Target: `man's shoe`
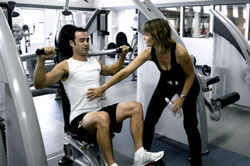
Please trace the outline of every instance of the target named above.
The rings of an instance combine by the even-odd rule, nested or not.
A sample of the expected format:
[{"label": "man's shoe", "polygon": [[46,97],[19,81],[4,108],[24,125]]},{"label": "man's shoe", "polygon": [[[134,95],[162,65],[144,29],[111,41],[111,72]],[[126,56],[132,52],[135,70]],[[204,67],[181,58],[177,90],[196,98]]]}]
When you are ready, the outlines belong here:
[{"label": "man's shoe", "polygon": [[156,152],[148,152],[145,150],[143,154],[138,158],[140,159],[134,160],[133,166],[145,166],[151,163],[157,162],[159,160],[164,156],[164,151]]}]

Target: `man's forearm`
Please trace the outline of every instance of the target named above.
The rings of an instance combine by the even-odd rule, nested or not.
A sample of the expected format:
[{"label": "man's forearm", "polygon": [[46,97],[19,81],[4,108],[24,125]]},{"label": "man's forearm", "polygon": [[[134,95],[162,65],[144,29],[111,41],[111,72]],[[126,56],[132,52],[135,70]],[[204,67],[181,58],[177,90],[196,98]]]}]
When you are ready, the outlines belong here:
[{"label": "man's forearm", "polygon": [[113,65],[112,64],[112,68],[114,72],[114,74],[118,72],[122,67],[124,63],[124,61],[126,57],[126,55],[122,54],[124,55],[121,55],[117,62]]},{"label": "man's forearm", "polygon": [[45,60],[40,58],[39,59],[38,57],[37,62],[34,73],[34,80],[33,80],[35,88],[43,88],[42,86],[45,80]]}]

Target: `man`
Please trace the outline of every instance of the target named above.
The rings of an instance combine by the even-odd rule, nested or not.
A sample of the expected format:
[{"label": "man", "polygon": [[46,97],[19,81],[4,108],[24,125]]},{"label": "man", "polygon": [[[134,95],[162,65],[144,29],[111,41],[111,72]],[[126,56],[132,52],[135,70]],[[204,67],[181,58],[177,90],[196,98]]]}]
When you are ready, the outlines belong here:
[{"label": "man", "polygon": [[128,46],[122,46],[123,50],[119,59],[115,64],[108,66],[95,58],[87,56],[89,49],[89,37],[87,31],[82,28],[77,28],[73,30],[69,43],[72,48],[73,53],[72,57],[59,63],[49,72],[45,74],[45,59],[54,56],[56,50],[52,47],[43,48],[46,55],[42,55],[38,57],[37,63],[34,74],[34,84],[36,88],[42,88],[56,83],[61,80],[63,84],[71,105],[70,121],[73,132],[80,133],[78,132],[84,133],[96,138],[102,152],[106,161],[109,166],[117,166],[113,156],[112,147],[112,140],[109,132],[121,132],[123,119],[130,118],[130,127],[131,133],[134,143],[135,152],[134,161],[134,166],[140,166],[157,161],[163,157],[164,153],[163,151],[156,153],[147,152],[143,147],[142,135],[143,131],[143,113],[141,104],[137,102],[129,102],[116,104],[103,108],[100,107],[100,102],[97,98],[90,101],[87,98],[87,89],[99,86],[100,75],[113,75],[121,68],[128,50]]}]

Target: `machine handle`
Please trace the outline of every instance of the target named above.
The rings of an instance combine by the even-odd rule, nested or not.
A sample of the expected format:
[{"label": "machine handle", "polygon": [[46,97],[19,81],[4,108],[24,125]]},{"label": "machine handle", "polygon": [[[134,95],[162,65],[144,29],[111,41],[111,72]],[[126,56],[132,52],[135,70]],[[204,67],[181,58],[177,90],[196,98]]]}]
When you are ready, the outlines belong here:
[{"label": "machine handle", "polygon": [[[97,52],[92,52],[87,55],[89,56],[94,56],[105,55],[109,55],[115,53],[120,53],[122,52],[122,48],[118,47],[120,48],[112,49],[110,49]],[[43,55],[45,54],[44,49],[37,49],[36,51],[36,55],[41,56],[39,55]],[[132,50],[131,46],[128,51],[131,52]]]},{"label": "machine handle", "polygon": [[[37,53],[35,54],[39,56],[42,55],[46,55],[46,52],[45,54],[44,49],[42,49],[38,48],[35,53]],[[56,50],[55,48],[56,52],[58,52],[57,48]]]},{"label": "machine handle", "polygon": [[207,79],[206,83],[207,81],[207,86],[212,85],[210,84],[214,84],[220,81],[220,80],[219,76],[215,76],[215,77]]},{"label": "machine handle", "polygon": [[41,55],[45,54],[44,49],[37,49],[36,51],[36,55],[40,56]]},{"label": "machine handle", "polygon": [[[116,48],[116,53],[121,53],[122,52],[122,48],[118,47],[120,48]],[[133,50],[130,46],[128,51],[131,52]]]}]

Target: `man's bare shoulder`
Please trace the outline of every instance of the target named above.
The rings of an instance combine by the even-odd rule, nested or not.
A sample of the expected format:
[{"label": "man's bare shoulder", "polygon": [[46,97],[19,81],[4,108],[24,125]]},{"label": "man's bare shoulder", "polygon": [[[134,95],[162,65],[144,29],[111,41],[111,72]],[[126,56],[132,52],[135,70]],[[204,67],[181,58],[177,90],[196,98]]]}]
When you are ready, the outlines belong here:
[{"label": "man's bare shoulder", "polygon": [[64,61],[59,62],[61,63],[56,64],[55,69],[55,70],[59,71],[63,73],[63,75],[68,75],[69,71],[68,63],[65,59]]}]

